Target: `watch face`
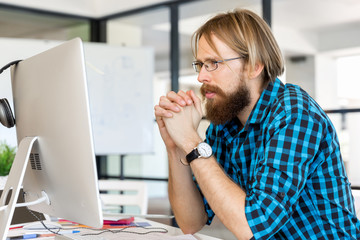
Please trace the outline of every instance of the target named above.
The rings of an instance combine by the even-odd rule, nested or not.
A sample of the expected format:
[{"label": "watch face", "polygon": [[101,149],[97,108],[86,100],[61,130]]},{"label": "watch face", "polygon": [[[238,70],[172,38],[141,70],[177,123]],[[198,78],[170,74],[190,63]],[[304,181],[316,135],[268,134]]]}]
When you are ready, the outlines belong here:
[{"label": "watch face", "polygon": [[204,142],[200,142],[197,148],[197,149],[201,157],[208,158],[212,155],[212,149],[210,145]]}]

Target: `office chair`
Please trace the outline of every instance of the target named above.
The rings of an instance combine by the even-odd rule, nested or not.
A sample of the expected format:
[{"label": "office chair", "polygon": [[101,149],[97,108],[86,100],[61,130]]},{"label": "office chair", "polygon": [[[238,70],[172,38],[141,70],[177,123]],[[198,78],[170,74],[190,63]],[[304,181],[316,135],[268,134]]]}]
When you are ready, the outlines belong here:
[{"label": "office chair", "polygon": [[141,215],[147,215],[148,204],[147,187],[146,183],[142,181],[122,180],[99,180],[99,184],[100,196],[102,202],[104,214],[117,212],[118,213],[123,213],[127,214],[127,210],[126,206],[136,206],[139,210]]}]

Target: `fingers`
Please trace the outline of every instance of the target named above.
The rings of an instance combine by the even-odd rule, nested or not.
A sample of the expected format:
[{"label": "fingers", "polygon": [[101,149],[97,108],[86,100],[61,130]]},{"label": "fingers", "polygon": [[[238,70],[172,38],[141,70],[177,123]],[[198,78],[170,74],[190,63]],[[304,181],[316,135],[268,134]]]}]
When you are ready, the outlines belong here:
[{"label": "fingers", "polygon": [[180,112],[181,110],[178,104],[169,100],[167,97],[163,96],[161,98],[160,96],[159,107],[160,107],[164,110],[167,111]]},{"label": "fingers", "polygon": [[193,102],[190,96],[188,96],[185,92],[180,90],[178,93],[176,93],[173,91],[172,91],[167,94],[167,98],[171,101],[178,104],[179,105],[183,107],[187,105],[192,105],[193,103]]},{"label": "fingers", "polygon": [[182,102],[187,104],[185,105],[192,105],[193,103],[193,101],[189,95],[183,91],[180,90],[178,93],[178,95],[182,97],[184,102]]},{"label": "fingers", "polygon": [[158,105],[157,104],[154,108],[155,112],[155,115],[157,120],[162,118],[163,117],[167,117],[169,118],[173,116],[171,112],[166,110],[162,107]]},{"label": "fingers", "polygon": [[173,112],[180,112],[182,107],[193,104],[193,101],[190,96],[183,91],[178,91],[180,92],[176,93],[172,91],[165,96],[160,97],[159,105],[158,106],[164,110],[166,110],[161,112],[159,110],[159,114],[161,114],[161,116],[171,117],[170,114],[171,110]]},{"label": "fingers", "polygon": [[198,111],[201,111],[201,103],[200,99],[196,96],[192,90],[190,91],[185,92],[180,90],[177,94],[173,91],[169,92],[166,96],[161,96],[160,99],[159,104],[154,107],[156,117],[165,117],[170,118],[174,115],[173,114],[181,111],[182,107],[189,106],[195,103],[196,104],[195,106]]}]

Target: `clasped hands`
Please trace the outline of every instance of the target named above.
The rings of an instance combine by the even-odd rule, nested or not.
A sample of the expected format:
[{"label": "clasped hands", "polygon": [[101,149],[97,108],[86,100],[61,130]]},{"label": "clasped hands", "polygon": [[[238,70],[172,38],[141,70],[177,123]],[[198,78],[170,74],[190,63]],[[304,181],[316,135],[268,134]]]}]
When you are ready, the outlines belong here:
[{"label": "clasped hands", "polygon": [[196,147],[192,143],[193,141],[198,142],[201,140],[197,132],[197,131],[202,115],[201,101],[192,90],[186,92],[180,91],[177,93],[170,91],[167,95],[160,98],[159,104],[154,107],[156,119],[161,136],[168,150],[176,149],[177,147],[186,152],[191,144],[191,148]]}]

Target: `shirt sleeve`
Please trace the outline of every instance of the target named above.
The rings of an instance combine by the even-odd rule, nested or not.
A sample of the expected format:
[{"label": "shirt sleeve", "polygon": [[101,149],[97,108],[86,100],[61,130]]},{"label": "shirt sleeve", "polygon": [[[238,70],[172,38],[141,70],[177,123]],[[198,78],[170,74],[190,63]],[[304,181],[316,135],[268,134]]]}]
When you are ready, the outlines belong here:
[{"label": "shirt sleeve", "polygon": [[248,187],[245,207],[245,211],[249,226],[252,230],[255,239],[268,239],[278,231],[289,219],[298,200],[300,193],[304,187],[310,168],[320,144],[322,133],[322,127],[316,119],[303,110],[299,110],[294,112],[279,111],[279,114],[274,114],[274,119],[269,125],[266,130],[263,155],[257,156],[257,165]]}]

